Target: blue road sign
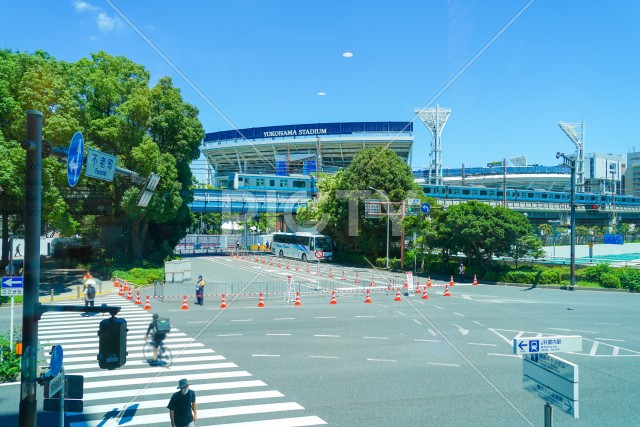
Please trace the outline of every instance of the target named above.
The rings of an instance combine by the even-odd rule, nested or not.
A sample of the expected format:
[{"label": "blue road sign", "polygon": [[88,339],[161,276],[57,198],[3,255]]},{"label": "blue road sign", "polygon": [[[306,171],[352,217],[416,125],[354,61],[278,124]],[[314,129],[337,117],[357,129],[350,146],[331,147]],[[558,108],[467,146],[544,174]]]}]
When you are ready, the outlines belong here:
[{"label": "blue road sign", "polygon": [[23,277],[3,277],[2,279],[1,288],[18,289],[22,289],[23,287]]},{"label": "blue road sign", "polygon": [[70,142],[67,158],[67,172],[68,182],[71,187],[75,187],[80,177],[84,158],[84,141],[81,132],[76,132]]},{"label": "blue road sign", "polygon": [[421,211],[426,214],[427,213],[429,213],[431,208],[429,203],[423,203],[421,206]]},{"label": "blue road sign", "polygon": [[[56,345],[52,347],[51,353],[50,366],[49,370],[52,376],[57,376],[60,371],[62,367],[63,357],[63,349],[61,345]],[[55,393],[57,390],[52,392]]]}]

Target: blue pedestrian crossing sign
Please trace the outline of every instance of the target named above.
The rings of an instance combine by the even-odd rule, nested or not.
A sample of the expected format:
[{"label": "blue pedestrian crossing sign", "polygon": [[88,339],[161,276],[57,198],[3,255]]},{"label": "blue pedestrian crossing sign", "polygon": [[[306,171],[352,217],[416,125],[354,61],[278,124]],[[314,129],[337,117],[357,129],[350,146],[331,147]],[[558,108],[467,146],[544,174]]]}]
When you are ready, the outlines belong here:
[{"label": "blue pedestrian crossing sign", "polygon": [[84,140],[81,132],[76,132],[71,140],[69,147],[67,158],[67,172],[68,182],[71,187],[75,187],[80,177],[84,158]]},{"label": "blue pedestrian crossing sign", "polygon": [[23,277],[3,277],[1,284],[1,296],[8,296],[23,295]]}]

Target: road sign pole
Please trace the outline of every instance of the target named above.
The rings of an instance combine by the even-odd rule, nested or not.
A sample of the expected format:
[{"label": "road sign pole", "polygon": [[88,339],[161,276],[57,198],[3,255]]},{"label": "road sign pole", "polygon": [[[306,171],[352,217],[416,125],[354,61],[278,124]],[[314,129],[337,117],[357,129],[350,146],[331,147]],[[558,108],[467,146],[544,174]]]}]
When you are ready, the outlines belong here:
[{"label": "road sign pole", "polygon": [[[25,228],[23,325],[22,330],[24,348],[36,349],[38,345],[37,338],[37,315],[36,310],[38,301],[40,269],[41,202],[42,180],[42,131],[43,113],[35,110],[26,110],[26,140],[21,143],[26,152]],[[19,408],[19,427],[35,427],[37,414],[36,385],[37,351],[23,352],[22,363],[26,368],[21,379],[21,398]]]},{"label": "road sign pole", "polygon": [[64,409],[65,399],[65,378],[64,369],[62,368],[60,375],[62,375],[62,387],[60,391],[59,406],[59,413],[60,425],[61,427],[65,425],[64,421],[65,413]]},{"label": "road sign pole", "polygon": [[13,351],[14,347],[14,296],[11,296],[11,302],[10,323],[10,351]]},{"label": "road sign pole", "polygon": [[552,410],[552,406],[548,403],[546,403],[544,407],[544,427],[553,427]]}]

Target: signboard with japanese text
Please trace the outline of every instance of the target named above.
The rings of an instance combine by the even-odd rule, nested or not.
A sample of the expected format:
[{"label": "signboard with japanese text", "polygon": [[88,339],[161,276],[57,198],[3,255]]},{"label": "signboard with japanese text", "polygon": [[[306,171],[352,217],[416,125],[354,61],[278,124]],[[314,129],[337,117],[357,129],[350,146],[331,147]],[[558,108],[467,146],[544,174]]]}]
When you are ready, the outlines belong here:
[{"label": "signboard with japanese text", "polygon": [[116,156],[104,153],[94,149],[88,148],[85,170],[85,176],[91,177],[107,181],[113,181],[115,173],[117,161]]}]

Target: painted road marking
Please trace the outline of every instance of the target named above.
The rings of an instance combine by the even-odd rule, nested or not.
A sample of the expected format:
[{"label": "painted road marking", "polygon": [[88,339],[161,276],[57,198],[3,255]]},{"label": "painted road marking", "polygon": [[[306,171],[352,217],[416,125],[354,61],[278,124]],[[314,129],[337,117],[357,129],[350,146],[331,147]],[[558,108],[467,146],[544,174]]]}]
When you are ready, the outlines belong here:
[{"label": "painted road marking", "polygon": [[460,365],[458,364],[450,364],[444,363],[430,362],[426,362],[430,365],[445,366],[456,367],[460,367]]},{"label": "painted road marking", "polygon": [[383,340],[387,340],[390,338],[386,337],[377,337],[365,336],[361,338],[366,339],[374,339]]},{"label": "painted road marking", "polygon": [[337,335],[322,335],[318,334],[320,335],[314,335],[314,337],[321,337],[334,338],[338,338],[341,336]]},{"label": "painted road marking", "polygon": [[398,361],[399,360],[387,359],[380,359],[368,358],[367,361],[378,362],[384,362],[397,363]]},{"label": "painted road marking", "polygon": [[485,327],[485,325],[481,323],[474,320],[473,323],[474,323],[482,327]]},{"label": "painted road marking", "polygon": [[264,335],[269,336],[290,336],[293,334],[287,333],[267,333]]},{"label": "painted road marking", "polygon": [[467,344],[471,345],[486,346],[498,347],[497,346],[496,344],[482,343],[471,343],[471,342]]},{"label": "painted road marking", "polygon": [[452,313],[461,317],[466,317],[464,315],[456,312],[454,312]]},{"label": "painted road marking", "polygon": [[419,342],[433,342],[438,343],[442,341],[437,340],[421,339],[414,339],[414,341]]},{"label": "painted road marking", "polygon": [[318,356],[310,355],[309,358],[313,358],[328,359],[338,359],[338,357],[334,356]]}]

